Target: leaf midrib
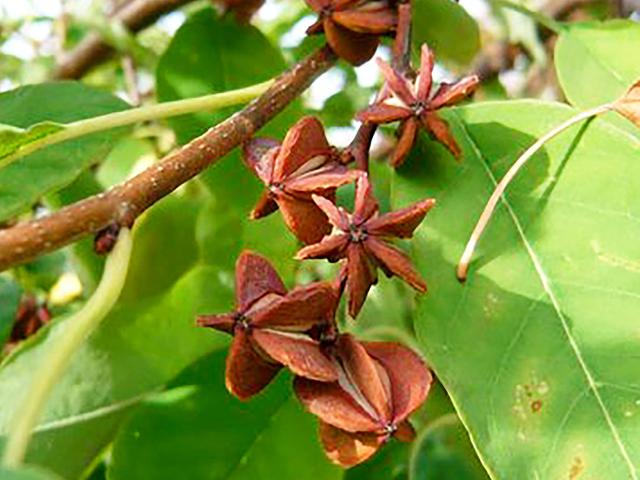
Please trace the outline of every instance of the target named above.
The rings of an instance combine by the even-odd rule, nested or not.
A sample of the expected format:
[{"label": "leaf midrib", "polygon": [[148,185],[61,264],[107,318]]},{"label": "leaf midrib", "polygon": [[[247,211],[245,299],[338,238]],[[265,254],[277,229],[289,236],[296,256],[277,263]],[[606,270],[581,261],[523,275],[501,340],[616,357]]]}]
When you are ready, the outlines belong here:
[{"label": "leaf midrib", "polygon": [[66,428],[81,423],[97,419],[124,410],[137,404],[148,398],[152,395],[162,391],[165,387],[160,387],[146,392],[142,394],[84,412],[66,417],[49,421],[38,425],[34,431],[35,433],[39,433]]},{"label": "leaf midrib", "polygon": [[[588,387],[596,400],[607,425],[619,450],[627,465],[632,479],[639,480],[636,470],[613,420],[601,396],[596,382],[584,358],[577,342],[572,333],[566,318],[562,312],[558,299],[552,288],[550,280],[545,272],[535,251],[526,236],[518,217],[505,196],[503,194],[501,201],[508,213],[533,265],[537,276],[546,295],[550,301],[580,368],[586,379]],[[468,130],[464,122],[457,113],[456,118],[467,140],[473,148],[474,153],[494,188],[497,186],[498,182],[484,156]]]}]

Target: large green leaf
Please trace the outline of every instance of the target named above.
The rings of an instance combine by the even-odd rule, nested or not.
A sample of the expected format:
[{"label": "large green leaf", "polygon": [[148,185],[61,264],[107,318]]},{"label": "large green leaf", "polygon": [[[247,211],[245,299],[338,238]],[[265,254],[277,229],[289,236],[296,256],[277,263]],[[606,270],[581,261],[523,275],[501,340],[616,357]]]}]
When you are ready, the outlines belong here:
[{"label": "large green leaf", "polygon": [[144,403],[119,434],[115,442],[109,476],[112,480],[152,478],[160,480],[180,478],[217,480],[228,479],[339,480],[343,473],[327,461],[319,445],[315,420],[291,396],[288,376],[283,376],[250,402],[242,402],[231,396],[224,387],[224,356],[218,355],[208,364],[211,381],[204,385],[185,386],[173,389]]},{"label": "large green leaf", "polygon": [[518,154],[536,138],[576,112],[564,105],[528,101],[477,104],[458,108],[448,115],[464,151],[464,162],[457,165],[439,145],[424,141],[416,148],[392,185],[395,207],[428,196],[436,197],[439,203],[420,228],[413,245],[417,265],[430,285],[430,293],[419,298],[415,326],[428,360],[447,389],[486,466],[495,479],[548,478],[637,478],[640,461],[640,424],[638,376],[640,365],[637,319],[640,311],[639,209],[636,199],[640,185],[639,140],[598,119],[587,127],[577,125],[547,145],[515,179],[481,241],[466,285],[455,281],[455,267],[469,235],[491,191]]},{"label": "large green leaf", "polygon": [[571,23],[562,31],[557,43],[554,56],[558,78],[564,93],[570,103],[579,108],[588,108],[616,100],[636,81],[640,79],[640,63],[637,56],[640,39],[640,24],[629,20],[615,20],[603,22]]},{"label": "large green leaf", "polygon": [[[50,122],[66,123],[125,109],[129,106],[123,101],[108,93],[75,82],[60,82],[25,86],[0,94],[0,123],[27,130],[20,133],[10,132],[6,129],[0,130],[0,138],[10,142],[0,149],[0,158],[20,145],[45,136],[62,128]],[[123,129],[116,129],[89,135],[48,147],[18,159],[0,170],[0,221],[24,211],[44,195],[71,183],[82,171],[101,160],[108,152]]]},{"label": "large green leaf", "polygon": [[489,478],[485,470],[475,454],[467,433],[464,427],[455,414],[450,414],[442,417],[425,429],[415,441],[413,448],[409,470],[409,480],[485,480]]},{"label": "large green leaf", "polygon": [[450,0],[414,0],[413,5],[413,27],[412,38],[414,49],[416,53],[424,42],[434,49],[439,60],[447,60],[464,65],[469,63],[478,51],[480,46],[480,37],[478,25],[473,18],[457,2]]},{"label": "large green leaf", "polygon": [[52,134],[64,129],[64,125],[51,122],[43,122],[32,125],[28,128],[20,128],[9,125],[0,125],[0,166],[5,158],[11,155],[24,146],[28,144],[44,138]]},{"label": "large green leaf", "polygon": [[60,480],[60,477],[44,470],[31,467],[25,467],[17,469],[7,469],[3,467],[0,467],[0,480]]}]

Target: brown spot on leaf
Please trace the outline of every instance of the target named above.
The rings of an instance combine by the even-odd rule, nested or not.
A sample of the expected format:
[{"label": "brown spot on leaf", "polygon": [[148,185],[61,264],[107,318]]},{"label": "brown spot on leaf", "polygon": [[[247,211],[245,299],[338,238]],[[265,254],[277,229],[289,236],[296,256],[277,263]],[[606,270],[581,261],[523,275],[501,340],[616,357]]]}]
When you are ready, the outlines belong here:
[{"label": "brown spot on leaf", "polygon": [[575,480],[581,476],[585,469],[585,465],[584,460],[579,456],[573,457],[573,461],[569,471],[569,480]]},{"label": "brown spot on leaf", "polygon": [[543,403],[541,400],[538,399],[531,402],[530,406],[533,413],[537,413],[541,410]]}]

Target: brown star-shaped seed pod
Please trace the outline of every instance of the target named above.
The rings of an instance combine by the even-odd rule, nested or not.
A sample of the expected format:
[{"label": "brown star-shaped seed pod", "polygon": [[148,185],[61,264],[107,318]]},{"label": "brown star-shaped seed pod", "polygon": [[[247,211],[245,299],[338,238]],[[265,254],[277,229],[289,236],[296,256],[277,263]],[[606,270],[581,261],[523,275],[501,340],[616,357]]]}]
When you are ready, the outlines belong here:
[{"label": "brown star-shaped seed pod", "polygon": [[324,31],[328,44],[337,55],[354,65],[360,65],[370,59],[374,54],[379,43],[379,35],[389,33],[396,29],[397,21],[397,11],[387,0],[306,0],[307,4],[319,15],[318,20],[306,30],[309,35]]},{"label": "brown star-shaped seed pod", "polygon": [[39,303],[34,296],[28,295],[21,299],[21,300],[15,315],[14,323],[10,334],[9,343],[15,344],[32,336],[42,327],[48,323],[51,319],[51,314],[45,303]]},{"label": "brown star-shaped seed pod", "polygon": [[326,217],[311,199],[313,194],[333,200],[337,188],[353,181],[361,174],[357,171],[349,169],[338,161],[338,153],[327,141],[322,124],[315,117],[307,116],[298,121],[288,132],[282,144],[268,139],[255,139],[247,143],[244,148],[244,159],[247,164],[268,188],[251,213],[251,218],[256,219],[268,215],[279,208],[288,227],[301,241],[308,244],[317,242],[332,229]]},{"label": "brown star-shaped seed pod", "polygon": [[380,267],[387,276],[397,275],[418,291],[426,292],[426,284],[414,268],[406,254],[388,242],[390,238],[410,238],[427,213],[435,203],[435,199],[427,199],[402,209],[384,214],[378,214],[379,207],[367,177],[363,175],[358,180],[353,215],[322,197],[314,196],[314,200],[327,216],[334,227],[334,233],[324,237],[319,243],[305,247],[297,253],[296,259],[312,259],[325,258],[332,262],[346,258],[346,283],[349,293],[349,314],[355,318],[363,305],[370,287],[377,282],[376,268]]},{"label": "brown star-shaped seed pod", "polygon": [[615,102],[613,104],[613,109],[625,117],[639,127],[640,127],[640,80],[633,84],[623,96]]},{"label": "brown star-shaped seed pod", "polygon": [[411,350],[399,344],[388,342],[359,342],[346,333],[337,339],[334,352],[338,367],[338,380],[333,382],[320,382],[298,377],[294,381],[295,392],[305,408],[320,419],[320,437],[326,453],[332,461],[344,467],[350,467],[370,458],[392,435],[402,441],[411,441],[416,435],[407,418],[425,401],[432,382],[432,375],[422,360]]},{"label": "brown star-shaped seed pod", "polygon": [[269,383],[283,365],[299,376],[320,381],[332,381],[338,379],[334,363],[322,350],[319,343],[305,333],[311,329],[325,325],[334,311],[336,291],[330,282],[319,282],[295,288],[288,292],[277,273],[265,258],[246,250],[239,257],[236,266],[236,311],[227,314],[198,316],[197,323],[201,326],[213,328],[234,335],[226,365],[226,385],[229,391],[242,400],[247,399],[259,392]]},{"label": "brown star-shaped seed pod", "polygon": [[433,95],[431,96],[434,55],[427,45],[423,45],[421,53],[421,65],[416,81],[412,82],[379,58],[378,64],[384,77],[390,95],[359,113],[357,119],[381,125],[400,120],[399,139],[391,159],[392,166],[397,167],[403,163],[416,141],[419,128],[423,128],[449,149],[457,159],[461,153],[460,148],[450,131],[448,124],[438,113],[439,109],[455,104],[472,93],[480,82],[476,75],[468,76],[453,84],[442,83]]}]

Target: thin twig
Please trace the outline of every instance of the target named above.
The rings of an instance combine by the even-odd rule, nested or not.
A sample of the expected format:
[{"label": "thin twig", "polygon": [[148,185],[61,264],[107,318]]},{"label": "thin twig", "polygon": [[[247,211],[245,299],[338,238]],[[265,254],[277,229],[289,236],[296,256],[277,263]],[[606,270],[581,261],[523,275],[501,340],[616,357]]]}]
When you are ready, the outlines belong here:
[{"label": "thin twig", "polygon": [[[113,48],[106,44],[100,35],[96,33],[90,33],[70,52],[65,56],[52,75],[55,79],[79,79],[92,68],[107,59],[113,52]],[[133,0],[116,11],[112,20],[121,22],[124,26],[132,32],[137,32],[150,25],[161,16],[194,0]]]},{"label": "thin twig", "polygon": [[392,65],[396,71],[407,74],[411,71],[411,41],[412,19],[412,7],[410,1],[409,2],[398,5],[398,25],[392,49]]},{"label": "thin twig", "polygon": [[[409,75],[411,68],[411,33],[412,9],[410,1],[398,5],[398,25],[393,45],[392,56],[392,64],[396,70]],[[369,171],[369,152],[373,138],[377,129],[377,124],[367,122],[363,122],[358,129],[350,145],[345,149],[347,161],[355,160],[356,168],[365,171]],[[386,94],[384,86],[381,92],[376,96],[375,102],[381,101]]]},{"label": "thin twig", "polygon": [[459,262],[456,274],[459,281],[464,282],[467,277],[469,265],[477,244],[482,234],[491,218],[497,204],[502,197],[506,189],[518,172],[534,154],[538,151],[550,140],[571,126],[582,121],[606,112],[611,110],[613,104],[605,104],[580,113],[570,118],[561,124],[555,127],[542,136],[523,153],[513,164],[498,184],[495,189],[485,207],[472,233]]},{"label": "thin twig", "polygon": [[211,165],[250,137],[303,92],[318,76],[328,70],[336,61],[335,55],[326,45],[280,76],[264,94],[240,111],[133,178],[105,192],[68,206],[50,215],[16,225],[0,231],[0,271],[58,249],[81,238],[99,231],[114,222],[128,228],[142,212]]},{"label": "thin twig", "polygon": [[122,70],[123,70],[127,93],[132,105],[137,106],[141,105],[141,97],[138,86],[136,67],[133,59],[131,55],[125,55],[121,61]]}]

